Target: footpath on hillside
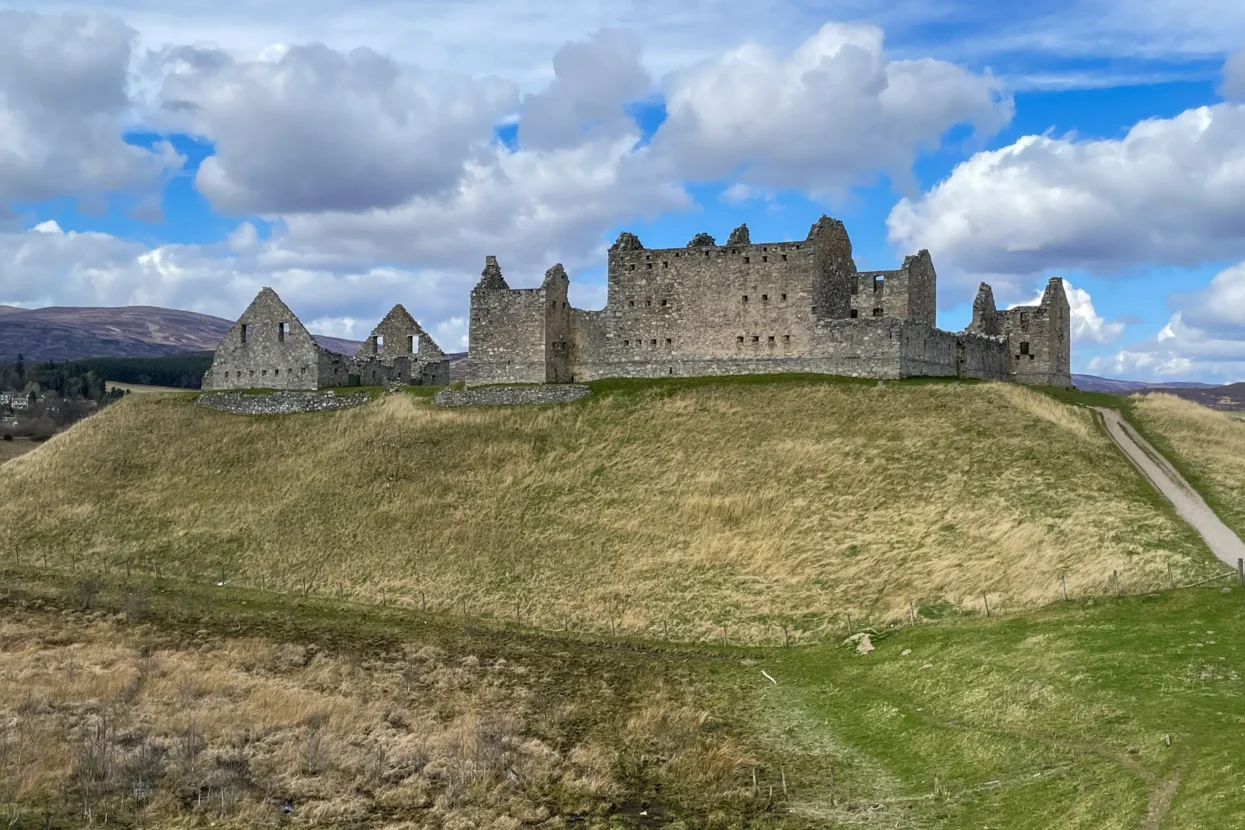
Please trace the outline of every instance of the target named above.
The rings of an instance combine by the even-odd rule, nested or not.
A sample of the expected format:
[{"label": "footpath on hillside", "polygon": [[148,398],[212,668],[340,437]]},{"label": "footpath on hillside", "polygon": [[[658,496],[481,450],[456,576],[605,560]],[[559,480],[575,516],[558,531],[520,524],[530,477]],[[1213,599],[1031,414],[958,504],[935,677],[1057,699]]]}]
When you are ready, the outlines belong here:
[{"label": "footpath on hillside", "polygon": [[1161,454],[1122,419],[1117,410],[1100,407],[1094,408],[1103,417],[1110,437],[1162,494],[1173,503],[1179,515],[1203,537],[1214,554],[1222,561],[1235,568],[1239,560],[1245,557],[1245,544],[1217,515]]}]

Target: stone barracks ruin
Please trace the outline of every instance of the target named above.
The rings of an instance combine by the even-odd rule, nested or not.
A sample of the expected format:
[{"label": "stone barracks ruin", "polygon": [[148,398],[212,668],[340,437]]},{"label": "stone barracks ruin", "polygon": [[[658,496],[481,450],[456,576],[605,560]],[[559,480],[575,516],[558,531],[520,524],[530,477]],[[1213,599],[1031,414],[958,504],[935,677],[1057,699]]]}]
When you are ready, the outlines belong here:
[{"label": "stone barracks ruin", "polygon": [[511,290],[491,255],[471,296],[468,381],[473,384],[554,383],[621,377],[651,377],[798,372],[885,379],[920,376],[969,378],[1070,387],[1070,309],[1061,278],[1050,279],[1040,305],[998,310],[990,287],[983,283],[974,304],[972,323],[964,333],[949,333],[935,327],[936,274],[929,251],[922,250],[893,271],[857,271],[847,231],[841,222],[824,216],[813,225],[805,241],[752,244],[746,225],[738,227],[721,247],[708,234],[699,234],[684,248],[646,250],[635,235],[624,232],[609,250],[607,304],[599,311],[576,309],[567,302],[569,279],[561,264],[549,269],[540,288]]},{"label": "stone barracks ruin", "polygon": [[286,390],[308,390],[361,385],[447,385],[449,363],[444,353],[401,304],[394,307],[378,325],[354,357],[339,354],[320,345],[272,289],[264,287],[217,347],[212,365],[203,378],[202,389],[212,391],[256,388]]}]

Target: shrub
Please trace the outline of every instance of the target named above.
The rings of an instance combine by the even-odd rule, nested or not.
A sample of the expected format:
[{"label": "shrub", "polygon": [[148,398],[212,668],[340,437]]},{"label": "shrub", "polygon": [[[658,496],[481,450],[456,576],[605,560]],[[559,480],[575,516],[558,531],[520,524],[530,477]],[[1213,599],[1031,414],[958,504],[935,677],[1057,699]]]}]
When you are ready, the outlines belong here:
[{"label": "shrub", "polygon": [[14,439],[11,433],[5,433],[3,436],[3,440],[6,441],[13,441]]}]

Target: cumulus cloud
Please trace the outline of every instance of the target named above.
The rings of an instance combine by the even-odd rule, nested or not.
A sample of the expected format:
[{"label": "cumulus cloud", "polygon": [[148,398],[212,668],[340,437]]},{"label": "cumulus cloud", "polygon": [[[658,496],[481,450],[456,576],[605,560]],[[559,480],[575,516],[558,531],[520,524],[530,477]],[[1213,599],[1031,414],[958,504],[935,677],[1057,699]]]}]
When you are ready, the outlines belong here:
[{"label": "cumulus cloud", "polygon": [[51,16],[0,10],[0,215],[15,202],[35,202],[65,195],[96,202],[107,192],[138,191],[158,185],[162,172],[181,163],[166,143],[149,150],[127,144],[122,137],[122,125],[129,107],[127,76],[135,32],[117,20],[76,15]]},{"label": "cumulus cloud", "polygon": [[940,263],[970,274],[1032,274],[1051,268],[1079,268],[1103,273],[1139,264],[1187,265],[1245,255],[1245,106],[1223,104],[1188,110],[1171,119],[1151,119],[1138,123],[1122,139],[1080,140],[1075,136],[1027,136],[1002,149],[978,153],[956,167],[949,177],[920,198],[900,200],[887,219],[890,242],[903,249],[927,248],[938,253]]},{"label": "cumulus cloud", "polygon": [[1245,379],[1245,261],[1220,272],[1205,289],[1171,298],[1177,308],[1163,328],[1153,337],[1110,356],[1095,358],[1090,362],[1090,370],[1146,379],[1169,380],[1203,377],[1228,382]]},{"label": "cumulus cloud", "polygon": [[[1122,321],[1108,321],[1097,313],[1091,295],[1087,290],[1074,287],[1069,281],[1065,279],[1064,286],[1070,309],[1071,316],[1070,323],[1072,342],[1079,343],[1108,344],[1115,341],[1124,331],[1127,325]],[[1018,305],[1039,305],[1044,294],[1044,287],[1037,292],[1035,297],[1027,302],[1014,304],[1012,308]]]},{"label": "cumulus cloud", "polygon": [[635,132],[635,124],[623,109],[626,103],[642,99],[650,93],[651,80],[641,61],[640,42],[634,34],[609,28],[593,34],[589,41],[567,43],[553,56],[554,79],[544,91],[524,96],[522,117],[518,134],[520,145],[530,149],[557,149],[577,145],[587,138],[615,138]]},{"label": "cumulus cloud", "polygon": [[[288,253],[315,258],[330,249],[352,262],[387,261],[466,270],[477,278],[485,254],[499,255],[503,269],[528,269],[536,281],[550,263],[560,260],[569,266],[604,263],[602,230],[630,218],[689,208],[692,201],[683,188],[670,180],[640,152],[631,151],[635,135],[610,142],[601,140],[554,151],[511,151],[495,147],[487,157],[468,165],[458,191],[443,199],[413,199],[397,207],[356,213],[330,213],[287,217],[285,243]],[[600,263],[587,259],[599,254]]]},{"label": "cumulus cloud", "polygon": [[1245,46],[1242,46],[1230,55],[1225,64],[1223,71],[1223,78],[1219,91],[1224,98],[1234,101],[1245,101]]},{"label": "cumulus cloud", "polygon": [[804,190],[819,195],[838,193],[879,169],[906,183],[918,149],[937,147],[948,129],[960,123],[971,123],[980,134],[992,134],[1011,119],[1014,106],[997,79],[938,60],[889,60],[884,52],[882,30],[866,25],[829,23],[784,59],[759,46],[749,44],[671,75],[665,81],[667,117],[654,139],[653,147],[671,159],[686,176],[706,181],[731,176],[746,185]]},{"label": "cumulus cloud", "polygon": [[316,44],[271,50],[257,60],[239,60],[220,50],[184,46],[172,47],[152,57],[153,71],[164,72],[156,121],[166,129],[185,130],[214,142],[215,153],[199,167],[195,186],[220,210],[233,213],[278,214],[391,207],[413,197],[435,195],[453,190],[468,159],[491,140],[494,123],[517,106],[517,87],[501,79],[429,75],[364,47],[344,52]]}]

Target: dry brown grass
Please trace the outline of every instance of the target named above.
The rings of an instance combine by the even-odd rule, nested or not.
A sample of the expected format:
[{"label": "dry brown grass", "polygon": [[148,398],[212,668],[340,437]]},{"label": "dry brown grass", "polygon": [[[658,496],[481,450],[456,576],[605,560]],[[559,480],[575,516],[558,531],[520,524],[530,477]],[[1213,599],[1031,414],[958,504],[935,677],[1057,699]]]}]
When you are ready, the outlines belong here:
[{"label": "dry brown grass", "polygon": [[1174,395],[1154,394],[1134,398],[1133,414],[1146,432],[1175,454],[1177,460],[1192,474],[1196,484],[1214,504],[1222,519],[1239,534],[1245,534],[1245,425],[1236,414],[1212,410]]},{"label": "dry brown grass", "polygon": [[653,780],[679,781],[702,792],[737,790],[741,767],[754,761],[731,739],[716,733],[709,715],[686,704],[686,690],[659,689],[646,695],[629,721],[627,700],[615,699],[618,723],[610,729],[578,715],[575,695],[614,691],[602,681],[601,690],[553,688],[538,664],[451,654],[436,647],[413,648],[405,657],[359,659],[297,645],[200,635],[188,642],[162,641],[152,647],[149,633],[96,615],[10,612],[0,627],[0,804],[25,805],[11,811],[33,821],[46,808],[62,820],[148,826],[198,826],[213,819],[232,827],[271,826],[287,811],[300,824],[320,826],[386,826],[385,817],[401,816],[420,827],[500,827],[540,825],[553,814],[604,815],[624,792],[624,776],[638,761]]},{"label": "dry brown grass", "polygon": [[1129,588],[1165,581],[1169,561],[1179,573],[1203,568],[1209,554],[1081,411],[1029,390],[1002,385],[856,385],[783,382],[604,395],[576,405],[531,409],[439,410],[404,394],[340,413],[278,418],[240,417],[195,407],[183,399],[147,396],[125,400],[7,467],[12,497],[0,506],[0,547],[58,566],[98,567],[102,561],[189,575],[299,590],[305,578],[320,592],[419,606],[422,593],[429,607],[513,617],[544,626],[627,630],[662,635],[665,620],[673,637],[721,637],[723,623],[733,641],[774,641],[784,623],[813,634],[840,625],[843,613],[880,620],[903,618],[910,602],[976,606],[985,590],[996,608],[1056,600],[1061,569],[1075,594],[1102,591],[1115,569]]}]

